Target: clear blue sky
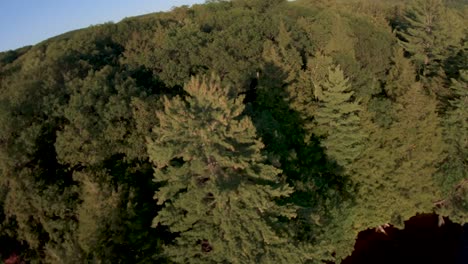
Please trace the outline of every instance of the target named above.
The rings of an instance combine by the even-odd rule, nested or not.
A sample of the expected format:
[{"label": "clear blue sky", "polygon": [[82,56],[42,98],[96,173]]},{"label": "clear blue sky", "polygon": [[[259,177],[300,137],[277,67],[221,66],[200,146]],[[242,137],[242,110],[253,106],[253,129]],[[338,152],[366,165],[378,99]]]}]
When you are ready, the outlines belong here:
[{"label": "clear blue sky", "polygon": [[106,22],[112,21],[117,22],[126,17],[134,16],[153,12],[170,10],[173,6],[190,5],[197,3],[203,3],[205,0],[0,0],[0,51],[19,48],[23,46],[35,44],[46,39],[68,31]]}]

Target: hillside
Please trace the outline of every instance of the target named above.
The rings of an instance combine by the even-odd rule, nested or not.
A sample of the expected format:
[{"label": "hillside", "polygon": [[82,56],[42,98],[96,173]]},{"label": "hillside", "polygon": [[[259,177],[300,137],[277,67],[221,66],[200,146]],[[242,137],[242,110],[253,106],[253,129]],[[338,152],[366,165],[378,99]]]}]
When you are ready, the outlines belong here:
[{"label": "hillside", "polygon": [[350,1],[304,0],[234,0],[218,1],[125,19],[117,24],[109,23],[69,32],[34,45],[0,54],[0,258],[9,263],[172,263],[339,263],[352,253],[359,233],[369,229],[404,228],[404,221],[421,214],[437,214],[441,225],[444,219],[460,224],[468,223],[468,20],[468,5],[463,0],[354,0]]}]

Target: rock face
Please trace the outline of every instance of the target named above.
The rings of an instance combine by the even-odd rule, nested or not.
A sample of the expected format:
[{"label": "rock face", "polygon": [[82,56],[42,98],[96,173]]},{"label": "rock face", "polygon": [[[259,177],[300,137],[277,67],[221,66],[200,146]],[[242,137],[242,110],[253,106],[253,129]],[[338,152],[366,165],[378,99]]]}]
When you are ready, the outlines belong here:
[{"label": "rock face", "polygon": [[385,229],[385,233],[372,229],[361,232],[358,237],[353,254],[342,262],[344,264],[358,264],[374,263],[389,264],[398,263],[403,264],[448,263],[468,263],[468,223],[463,226],[456,224],[445,218],[444,224],[439,227],[440,220],[438,215],[432,214],[424,214],[415,216],[405,222],[405,228],[400,230],[390,226]]}]

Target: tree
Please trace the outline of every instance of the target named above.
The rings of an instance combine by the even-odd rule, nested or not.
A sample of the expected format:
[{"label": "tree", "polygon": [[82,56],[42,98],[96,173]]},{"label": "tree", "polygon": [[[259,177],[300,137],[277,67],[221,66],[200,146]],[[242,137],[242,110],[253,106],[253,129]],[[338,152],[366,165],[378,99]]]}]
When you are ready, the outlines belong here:
[{"label": "tree", "polygon": [[364,155],[352,165],[359,170],[353,177],[359,187],[357,205],[354,209],[355,227],[359,230],[378,227],[387,223],[403,228],[403,222],[418,213],[428,213],[433,211],[433,203],[440,198],[440,193],[434,178],[438,162],[442,159],[442,132],[440,127],[439,118],[436,112],[437,101],[425,94],[420,83],[414,83],[402,97],[398,98],[393,108],[395,120],[388,128],[383,128],[366,121],[365,129],[369,132],[369,140]]},{"label": "tree", "polygon": [[[284,132],[289,133],[296,132],[292,140],[296,139],[303,136],[296,135],[299,129],[296,118],[293,114],[286,114],[291,109],[297,111],[304,124],[306,130],[310,130],[308,126],[311,120],[314,110],[314,92],[311,74],[308,68],[305,72],[302,68],[304,67],[300,52],[293,46],[294,40],[289,32],[286,28],[284,21],[280,21],[277,43],[270,41],[265,41],[263,56],[266,62],[263,72],[266,78],[262,78],[258,90],[264,89],[258,93],[261,95],[257,103],[263,106],[269,105],[269,112],[280,122],[288,126]],[[271,130],[266,133],[279,133]],[[305,137],[308,141],[310,135]]]},{"label": "tree", "polygon": [[349,91],[348,81],[339,67],[329,68],[328,79],[322,83],[322,89],[323,93],[320,107],[316,110],[315,119],[317,126],[317,134],[324,137],[322,144],[327,154],[339,164],[345,166],[351,163],[358,158],[363,149],[364,135],[360,127],[360,121],[359,114],[362,110],[360,105],[352,99],[353,92]]},{"label": "tree", "polygon": [[[346,202],[350,187],[345,177],[336,172],[336,163],[329,162],[319,141],[313,134],[315,126],[314,121],[315,110],[320,106],[318,98],[322,99],[321,89],[328,76],[328,70],[332,63],[332,58],[316,51],[315,57],[309,59],[305,68],[300,51],[294,44],[293,36],[295,32],[287,30],[285,22],[281,20],[277,41],[267,41],[265,46],[264,57],[267,63],[263,71],[263,75],[259,82],[256,104],[256,124],[270,156],[280,158],[277,160],[273,159],[272,164],[281,168],[286,181],[294,187],[295,192],[286,200],[299,206],[297,217],[288,221],[288,227],[294,235],[295,241],[306,241],[310,246],[316,261],[326,260],[331,261],[336,260],[335,256],[339,254],[338,260],[343,252],[344,257],[351,252],[354,245],[354,235],[344,243],[335,243],[335,239],[343,229],[337,228],[345,210],[341,210]],[[340,248],[340,252],[335,251]]]},{"label": "tree", "polygon": [[301,56],[299,52],[293,45],[294,40],[293,39],[290,32],[287,29],[284,21],[280,21],[279,26],[278,34],[276,43],[272,41],[265,41],[264,47],[263,58],[268,62],[278,67],[278,71],[274,72],[274,76],[287,84],[290,84],[296,82],[301,71],[302,64],[302,60]]},{"label": "tree", "polygon": [[134,134],[135,129],[131,129],[136,125],[132,117],[131,104],[131,97],[144,98],[148,96],[149,89],[137,86],[136,81],[125,71],[118,72],[118,69],[111,66],[106,66],[97,72],[92,71],[83,79],[75,79],[67,83],[66,87],[70,93],[68,102],[55,114],[60,116],[64,122],[57,134],[55,145],[58,160],[63,164],[67,164],[71,166],[96,164],[110,158],[112,155],[125,154],[129,159],[140,158],[145,155],[145,149],[144,142],[139,136]]},{"label": "tree", "polygon": [[468,71],[465,70],[460,73],[460,80],[452,80],[451,90],[455,96],[453,100],[449,101],[450,107],[445,116],[443,124],[444,138],[445,143],[444,152],[447,156],[441,166],[437,177],[439,181],[446,198],[438,204],[442,206],[443,214],[449,215],[452,220],[456,220],[462,223],[466,222],[468,218],[468,200],[467,196],[468,190],[467,182],[468,176],[468,89]]},{"label": "tree", "polygon": [[419,0],[414,2],[410,10],[405,17],[409,25],[407,32],[400,32],[400,35],[407,41],[400,41],[401,45],[409,52],[412,54],[414,62],[421,71],[423,76],[425,76],[434,71],[436,57],[439,55],[440,50],[436,50],[440,47],[437,42],[439,39],[440,35],[441,12],[444,7],[442,1],[443,0],[431,0],[427,1]]},{"label": "tree", "polygon": [[[116,234],[121,234],[124,228],[120,222],[121,218],[120,213],[124,208],[122,204],[123,201],[122,196],[124,185],[120,185],[117,191],[109,184],[110,176],[94,167],[94,171],[82,172],[78,172],[74,174],[74,179],[80,183],[80,195],[82,202],[75,212],[77,212],[78,226],[76,233],[78,243],[83,250],[87,260],[94,262],[101,262],[110,263],[113,256],[115,244],[122,243]],[[108,241],[111,236],[113,241]]]},{"label": "tree", "polygon": [[443,0],[415,0],[411,5],[405,17],[408,24],[408,29],[398,31],[399,36],[403,39],[400,43],[403,48],[410,53],[420,75],[424,77],[431,77],[440,76],[445,60],[456,54],[462,49],[462,39],[466,37],[466,32],[464,32],[463,19],[459,19],[457,13],[445,7]]},{"label": "tree", "polygon": [[410,60],[404,57],[404,52],[402,48],[398,48],[394,50],[394,54],[392,58],[392,67],[389,72],[387,78],[385,89],[387,95],[394,99],[400,97],[408,91],[415,81],[415,70]]},{"label": "tree", "polygon": [[[466,23],[468,7],[462,0],[409,0],[353,1],[306,0],[290,2],[283,0],[216,0],[209,3],[126,19],[120,23],[100,25],[54,37],[37,45],[0,54],[0,242],[15,245],[0,248],[1,258],[17,255],[17,260],[35,263],[160,263],[166,261],[182,262],[287,263],[339,261],[351,253],[358,232],[390,224],[402,227],[403,221],[418,213],[437,213],[459,222],[466,222],[468,213],[466,75],[468,47]],[[183,87],[192,77],[215,71],[219,79],[193,80]],[[402,47],[393,49],[398,42],[389,25],[397,29]],[[404,22],[400,10],[408,11]]]},{"label": "tree", "polygon": [[313,58],[308,61],[308,71],[311,76],[313,80],[313,97],[318,100],[323,100],[323,89],[322,85],[327,79],[330,67],[334,66],[333,65],[333,60],[332,58],[321,53],[317,52]]},{"label": "tree", "polygon": [[229,99],[229,90],[221,87],[219,79],[213,77],[209,80],[194,78],[185,86],[186,97],[164,98],[164,110],[156,111],[156,117],[159,123],[148,137],[148,154],[155,167],[155,181],[164,184],[155,194],[158,203],[165,206],[153,220],[153,227],[160,225],[167,226],[171,232],[179,234],[173,245],[166,247],[166,254],[175,262],[205,263],[210,262],[249,263],[253,262],[266,263],[272,262],[281,263],[297,262],[304,258],[305,253],[299,251],[287,238],[280,235],[274,226],[279,226],[282,219],[289,219],[295,217],[295,209],[277,205],[274,200],[291,194],[292,189],[279,181],[280,170],[266,164],[261,152],[263,145],[256,137],[256,131],[250,119],[242,115],[244,108],[241,98]]},{"label": "tree", "polygon": [[268,10],[286,2],[285,0],[234,0],[233,2],[236,4],[246,8],[252,9],[258,12],[264,12],[268,11]]}]

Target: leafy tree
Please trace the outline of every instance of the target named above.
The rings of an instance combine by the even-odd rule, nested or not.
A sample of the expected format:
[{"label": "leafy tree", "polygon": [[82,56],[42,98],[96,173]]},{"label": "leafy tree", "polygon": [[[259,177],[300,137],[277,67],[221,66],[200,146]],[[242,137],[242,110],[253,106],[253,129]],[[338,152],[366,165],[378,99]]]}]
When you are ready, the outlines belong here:
[{"label": "leafy tree", "polygon": [[234,4],[238,4],[247,8],[250,8],[260,12],[264,12],[285,2],[285,0],[233,0]]},{"label": "leafy tree", "polygon": [[[121,233],[123,226],[121,226],[119,214],[122,200],[123,185],[119,186],[120,190],[113,190],[112,186],[109,186],[109,176],[102,172],[96,170],[90,173],[82,172],[75,173],[74,178],[81,183],[80,190],[83,201],[77,209],[78,227],[77,232],[77,240],[80,246],[83,250],[87,259],[93,262],[106,261],[110,263],[112,255],[112,245],[119,242],[116,234]],[[106,241],[108,237],[113,237],[113,241]]]},{"label": "leafy tree", "polygon": [[[395,37],[388,25],[377,26],[374,21],[358,16],[352,16],[349,23],[353,33],[355,45],[354,44],[355,58],[359,63],[360,67],[359,71],[354,74],[359,74],[356,78],[356,84],[364,86],[359,89],[361,94],[377,94],[381,91],[379,86],[371,87],[366,87],[368,82],[374,82],[373,78],[378,81],[385,80],[386,76],[393,52],[393,49],[389,48],[396,45]],[[380,3],[373,2],[367,3],[371,5],[374,3],[377,5]]]},{"label": "leafy tree", "polygon": [[187,97],[164,98],[164,110],[155,112],[159,123],[148,138],[148,153],[155,166],[155,180],[164,184],[156,193],[155,197],[164,207],[154,220],[153,226],[166,225],[171,231],[179,234],[174,245],[166,247],[166,253],[173,261],[197,263],[216,262],[229,262],[233,263],[254,262],[267,263],[271,262],[286,263],[301,261],[305,253],[300,251],[289,241],[275,230],[274,226],[280,225],[282,217],[288,219],[295,216],[294,208],[276,205],[275,200],[291,193],[293,189],[280,182],[278,175],[280,171],[272,166],[264,163],[265,159],[260,151],[264,145],[256,138],[255,128],[248,117],[242,117],[242,98],[232,99],[228,97],[228,90],[221,87],[218,79],[212,78],[207,81],[194,78],[184,87]]},{"label": "leafy tree", "polygon": [[118,74],[117,69],[107,66],[97,72],[92,72],[84,79],[76,79],[66,84],[70,92],[70,98],[67,105],[63,107],[63,117],[66,121],[61,130],[57,134],[57,139],[55,145],[59,159],[63,164],[78,165],[90,165],[99,163],[113,155],[126,153],[130,159],[144,156],[144,142],[134,134],[131,128],[135,126],[132,116],[130,102],[132,97],[146,98],[149,91],[138,87],[133,79],[125,73]]},{"label": "leafy tree", "polygon": [[11,185],[6,197],[4,210],[8,217],[6,221],[16,223],[16,231],[18,240],[26,242],[29,250],[27,257],[28,261],[36,262],[39,256],[51,262],[60,262],[66,260],[73,262],[82,260],[82,252],[74,237],[74,233],[76,226],[73,220],[73,210],[76,205],[76,190],[73,188],[64,188],[60,189],[55,185],[44,186],[43,184],[32,182],[31,176],[36,176],[28,170],[22,170],[18,176],[22,175],[22,180],[16,180],[10,179]]}]

